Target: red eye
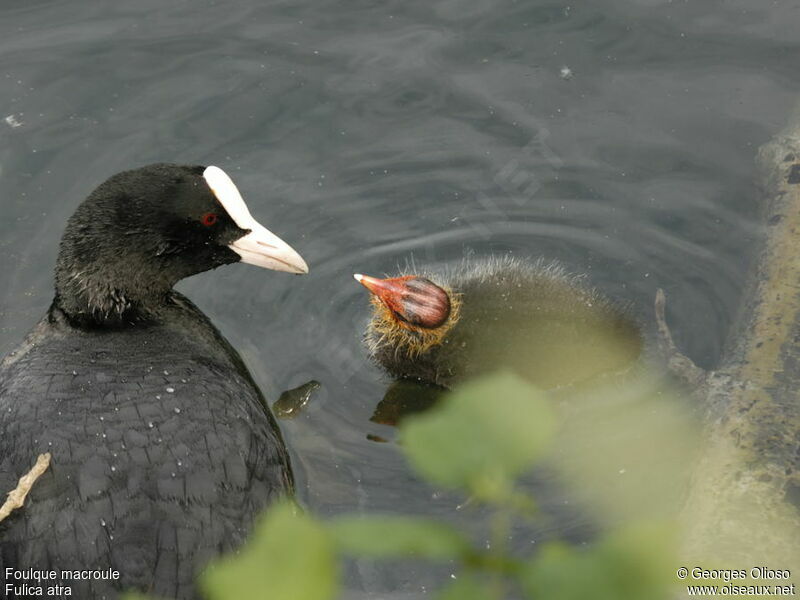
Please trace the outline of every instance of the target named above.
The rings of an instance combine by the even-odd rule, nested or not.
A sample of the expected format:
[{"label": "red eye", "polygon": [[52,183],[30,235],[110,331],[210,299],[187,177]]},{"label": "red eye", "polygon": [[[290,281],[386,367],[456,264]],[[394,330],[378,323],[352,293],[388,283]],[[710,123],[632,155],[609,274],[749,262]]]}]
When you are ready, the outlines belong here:
[{"label": "red eye", "polygon": [[209,227],[217,223],[218,219],[218,215],[214,213],[205,213],[201,218],[201,223],[205,226]]}]

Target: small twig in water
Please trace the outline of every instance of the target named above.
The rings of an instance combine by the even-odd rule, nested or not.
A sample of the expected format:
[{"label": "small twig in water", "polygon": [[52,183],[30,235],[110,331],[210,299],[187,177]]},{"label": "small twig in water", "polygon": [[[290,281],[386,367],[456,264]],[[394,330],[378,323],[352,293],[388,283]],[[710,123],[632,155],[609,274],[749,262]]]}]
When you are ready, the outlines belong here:
[{"label": "small twig in water", "polygon": [[706,380],[707,372],[695,364],[691,359],[680,352],[674,343],[670,330],[665,318],[665,294],[660,287],[655,296],[655,314],[658,333],[658,340],[670,371],[693,387],[701,386]]},{"label": "small twig in water", "polygon": [[13,510],[23,507],[25,499],[36,481],[46,470],[50,464],[51,456],[50,452],[39,455],[35,464],[28,473],[21,477],[17,486],[14,490],[8,493],[8,497],[5,503],[0,508],[0,522],[10,515]]}]

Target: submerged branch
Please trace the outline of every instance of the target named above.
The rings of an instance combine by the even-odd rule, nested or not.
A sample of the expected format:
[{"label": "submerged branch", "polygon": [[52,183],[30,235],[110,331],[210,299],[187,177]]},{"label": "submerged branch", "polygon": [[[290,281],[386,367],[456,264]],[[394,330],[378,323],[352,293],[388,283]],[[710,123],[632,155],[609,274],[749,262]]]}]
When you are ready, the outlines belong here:
[{"label": "submerged branch", "polygon": [[666,299],[663,291],[660,287],[657,291],[654,304],[659,346],[663,357],[667,363],[668,370],[678,378],[694,388],[698,388],[703,385],[707,377],[707,372],[695,364],[691,359],[680,352],[674,342],[665,317],[665,307]]}]

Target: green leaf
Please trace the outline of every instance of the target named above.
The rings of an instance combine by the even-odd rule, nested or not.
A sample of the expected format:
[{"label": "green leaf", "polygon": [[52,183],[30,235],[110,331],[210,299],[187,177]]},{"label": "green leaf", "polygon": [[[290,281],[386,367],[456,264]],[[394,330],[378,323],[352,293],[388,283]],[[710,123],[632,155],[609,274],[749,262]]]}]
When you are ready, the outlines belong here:
[{"label": "green leaf", "polygon": [[436,596],[436,600],[495,600],[496,596],[491,591],[484,582],[477,578],[464,575],[442,588]]},{"label": "green leaf", "polygon": [[689,399],[683,398],[664,380],[643,373],[620,385],[609,382],[603,385],[593,385],[569,399],[570,407],[560,425],[558,447],[552,465],[558,472],[558,478],[571,489],[578,501],[591,507],[597,518],[614,522],[669,518],[685,503],[684,492],[690,484],[689,478],[702,448],[697,416],[691,411]]},{"label": "green leaf", "polygon": [[273,506],[256,526],[253,536],[238,556],[229,556],[211,565],[201,576],[201,586],[208,600],[327,600],[334,597],[338,589],[338,569],[333,542],[322,525],[308,515],[296,514],[297,508],[288,501]]},{"label": "green leaf", "polygon": [[501,373],[475,380],[454,391],[441,405],[424,414],[407,417],[401,428],[404,449],[414,468],[433,483],[452,488],[466,488],[481,499],[490,500],[506,497],[516,476],[530,467],[548,445],[555,431],[555,416],[543,393],[512,373]]},{"label": "green leaf", "polygon": [[529,569],[523,572],[521,579],[528,597],[532,599],[565,600],[655,600],[668,597],[670,593],[671,574],[674,570],[670,545],[671,537],[669,530],[662,527],[648,526],[628,529],[615,533],[591,548],[577,550],[560,543],[553,543],[544,547],[534,558]]},{"label": "green leaf", "polygon": [[396,557],[400,558],[413,557],[425,558],[431,560],[444,560],[463,557],[471,552],[469,541],[459,532],[447,525],[426,519],[400,516],[369,516],[365,517],[341,517],[329,522],[329,531],[342,551],[349,554],[377,558]]}]

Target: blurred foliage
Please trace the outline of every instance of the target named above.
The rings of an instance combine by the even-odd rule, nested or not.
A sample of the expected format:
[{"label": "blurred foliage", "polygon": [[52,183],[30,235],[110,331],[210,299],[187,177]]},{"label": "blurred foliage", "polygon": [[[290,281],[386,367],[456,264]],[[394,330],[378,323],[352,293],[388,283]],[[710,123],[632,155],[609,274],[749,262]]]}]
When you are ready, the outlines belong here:
[{"label": "blurred foliage", "polygon": [[[464,534],[449,525],[419,517],[375,515],[342,516],[324,522],[285,503],[272,507],[258,524],[251,539],[238,555],[220,559],[206,570],[201,579],[201,588],[208,600],[331,600],[339,595],[338,573],[340,557],[453,561],[457,566],[457,579],[446,581],[435,597],[441,600],[498,600],[509,596],[553,600],[656,600],[668,596],[675,563],[672,555],[671,530],[657,525],[620,527],[586,547],[575,548],[559,542],[538,544],[535,552],[523,556],[510,550],[506,543],[513,519],[529,519],[534,503],[520,488],[518,478],[548,454],[553,454],[554,437],[560,423],[546,395],[508,372],[477,379],[449,395],[428,412],[404,419],[401,429],[402,448],[414,469],[435,485],[458,490],[493,510],[488,524],[493,542],[487,547],[477,545]],[[645,402],[637,408],[652,420],[653,410]],[[657,412],[655,418],[661,422],[666,418]],[[588,467],[574,470],[581,474]]]},{"label": "blurred foliage", "polygon": [[531,387],[510,372],[497,375],[480,379],[462,386],[455,395],[429,412],[407,418],[402,427],[403,448],[413,467],[434,484],[468,491],[482,500],[501,500],[507,496],[517,476],[528,469],[547,447],[555,432],[556,418],[543,393]]},{"label": "blurred foliage", "polygon": [[210,600],[234,599],[239,600],[255,600],[267,597],[279,599],[310,600],[334,597],[338,586],[338,566],[335,556],[335,547],[331,537],[320,522],[303,514],[292,503],[286,502],[272,507],[257,525],[249,543],[238,555],[222,559],[209,567],[201,577],[201,587]]},{"label": "blurred foliage", "polygon": [[700,451],[700,418],[695,414],[696,408],[682,396],[665,387],[663,382],[641,375],[622,384],[596,385],[586,392],[572,396],[560,413],[558,451],[551,456],[564,482],[570,486],[573,497],[582,499],[606,524],[636,519],[655,520],[671,519],[682,508],[689,484],[690,471],[686,466],[696,464]]},{"label": "blurred foliage", "polygon": [[531,560],[527,569],[523,570],[521,578],[529,598],[546,598],[550,600],[583,600],[656,599],[665,597],[672,579],[674,563],[671,559],[672,534],[665,526],[632,526],[614,533],[587,550],[579,551],[562,544],[554,543],[548,544]]},{"label": "blurred foliage", "polygon": [[449,560],[468,555],[471,550],[470,542],[461,533],[447,525],[429,519],[398,516],[357,516],[336,518],[327,525],[341,552],[353,555],[380,558],[400,558],[410,556],[432,560]]}]

